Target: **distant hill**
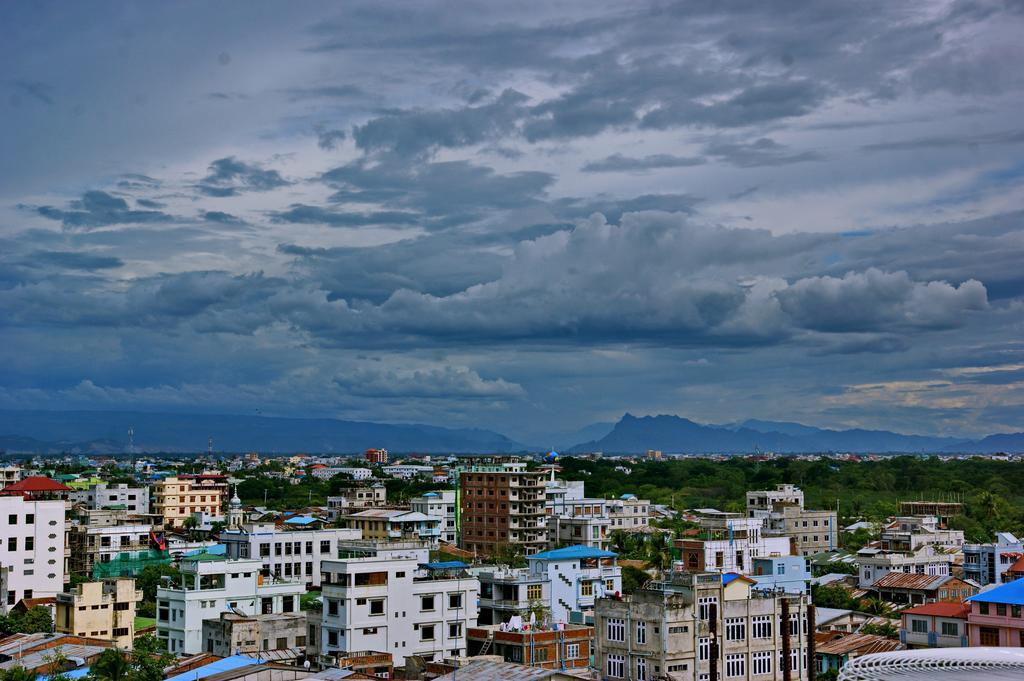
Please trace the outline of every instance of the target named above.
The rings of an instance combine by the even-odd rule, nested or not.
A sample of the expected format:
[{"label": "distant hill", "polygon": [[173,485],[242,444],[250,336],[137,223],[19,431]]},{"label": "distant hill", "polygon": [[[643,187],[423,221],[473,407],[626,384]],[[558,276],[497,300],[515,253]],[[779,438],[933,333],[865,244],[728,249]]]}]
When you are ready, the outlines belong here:
[{"label": "distant hill", "polygon": [[456,429],[414,424],[389,424],[329,419],[305,419],[217,414],[185,414],[105,411],[38,411],[0,410],[0,448],[12,453],[113,452],[126,450],[128,427],[134,428],[136,450],[142,451],[189,452],[205,451],[211,436],[215,451],[306,452],[356,453],[371,447],[380,447],[398,452],[447,453],[508,453],[526,450],[524,446],[496,432],[480,429]]},{"label": "distant hill", "polygon": [[976,442],[955,438],[900,434],[892,432],[860,429],[840,430],[821,429],[796,423],[752,420],[725,426],[700,424],[679,416],[669,415],[638,417],[626,413],[607,436],[576,445],[567,452],[603,451],[609,453],[641,453],[651,448],[674,453],[700,453],[705,452],[744,453],[756,450],[782,452],[975,452],[984,453],[1004,451],[1024,452],[1024,433],[993,435]]}]

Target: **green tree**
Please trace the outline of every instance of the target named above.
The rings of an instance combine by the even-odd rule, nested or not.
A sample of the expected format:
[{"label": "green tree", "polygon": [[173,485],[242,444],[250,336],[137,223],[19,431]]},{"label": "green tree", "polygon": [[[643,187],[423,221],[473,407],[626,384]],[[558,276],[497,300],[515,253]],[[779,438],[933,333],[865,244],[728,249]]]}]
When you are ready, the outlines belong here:
[{"label": "green tree", "polygon": [[102,653],[91,665],[90,674],[92,681],[132,681],[132,666],[119,649],[109,648]]},{"label": "green tree", "polygon": [[887,616],[891,611],[890,605],[880,598],[876,597],[871,597],[860,600],[860,608],[865,612],[879,616]]},{"label": "green tree", "polygon": [[858,632],[863,633],[884,636],[888,638],[899,638],[899,629],[892,621],[881,623],[870,623],[864,624]]},{"label": "green tree", "polygon": [[624,594],[631,594],[643,586],[643,584],[650,580],[650,576],[644,571],[631,565],[622,566],[622,589]]},{"label": "green tree", "polygon": [[842,586],[837,584],[828,584],[819,586],[817,585],[812,586],[812,600],[815,605],[819,607],[835,608],[840,609],[857,609],[856,601],[852,598],[849,591]]},{"label": "green tree", "polygon": [[163,577],[167,576],[171,577],[171,581],[180,582],[181,575],[179,570],[169,565],[148,565],[136,577],[136,588],[143,592],[143,598],[144,602],[155,603],[157,588],[164,583]]},{"label": "green tree", "polygon": [[0,671],[0,681],[34,681],[38,678],[37,674],[20,666],[16,666],[1,670]]}]

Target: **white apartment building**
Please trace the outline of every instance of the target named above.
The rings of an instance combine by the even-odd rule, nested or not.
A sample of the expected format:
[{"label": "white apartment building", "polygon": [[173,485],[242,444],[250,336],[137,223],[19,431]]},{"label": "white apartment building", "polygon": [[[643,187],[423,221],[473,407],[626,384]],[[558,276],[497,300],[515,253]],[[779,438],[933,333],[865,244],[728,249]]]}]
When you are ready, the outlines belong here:
[{"label": "white apartment building", "polygon": [[438,518],[440,522],[440,540],[454,545],[458,540],[456,522],[456,492],[452,490],[439,490],[426,493],[411,500],[411,511]]},{"label": "white apartment building", "polygon": [[835,549],[839,543],[839,529],[837,525],[837,515],[835,511],[804,509],[804,492],[797,486],[790,484],[778,484],[775,490],[748,491],[746,503],[748,517],[762,519],[764,536],[788,537],[794,541],[796,553],[807,556]]},{"label": "white apartment building", "polygon": [[763,535],[762,519],[758,518],[747,518],[743,514],[723,512],[712,509],[698,509],[701,533],[697,538],[675,539],[675,546],[681,550],[681,569],[690,572],[727,572],[748,573],[752,568],[754,558],[791,555],[790,537],[767,537]]},{"label": "white apartment building", "polygon": [[608,502],[608,511],[611,522],[611,530],[622,529],[627,530],[640,527],[647,527],[650,523],[650,501],[645,499],[638,499],[635,495],[627,493],[622,495],[619,499]]},{"label": "white apartment building", "polygon": [[194,654],[202,652],[206,647],[203,638],[203,620],[216,619],[225,609],[247,615],[299,612],[299,598],[306,590],[304,582],[284,581],[262,577],[262,562],[258,559],[240,560],[228,560],[223,556],[200,554],[181,560],[181,585],[157,588],[157,636],[172,654]]},{"label": "white apartment building", "polygon": [[343,474],[351,476],[353,480],[366,480],[372,478],[373,474],[370,469],[362,468],[336,467],[325,467],[323,468],[312,468],[309,473],[318,479],[327,480],[339,474]]},{"label": "white apartment building", "polygon": [[433,478],[434,466],[422,465],[401,464],[399,465],[390,465],[382,467],[382,471],[386,474],[392,477],[408,480],[418,476],[423,476]]},{"label": "white apartment building", "polygon": [[385,485],[378,483],[368,486],[353,486],[340,489],[338,495],[327,497],[328,511],[328,516],[332,521],[353,510],[379,507],[387,504],[387,491]]},{"label": "white apartment building", "polygon": [[0,496],[0,566],[4,571],[5,593],[0,601],[0,613],[6,613],[20,600],[26,598],[52,597],[63,591],[65,572],[65,502],[61,500],[27,500],[20,496]]},{"label": "white apartment building", "polygon": [[338,547],[344,542],[361,539],[360,530],[338,528],[282,530],[272,523],[247,523],[238,528],[223,531],[218,539],[225,545],[225,556],[231,560],[257,559],[262,562],[264,574],[303,582],[314,589],[321,585],[321,560],[338,557]]},{"label": "white apartment building", "polygon": [[857,563],[859,564],[858,587],[864,589],[871,587],[878,580],[890,572],[914,573],[932,576],[946,576],[951,574],[951,568],[956,558],[956,551],[948,551],[940,547],[924,545],[911,552],[900,552],[886,551],[876,546],[866,546],[857,552]]},{"label": "white apartment building", "polygon": [[74,503],[80,503],[91,509],[102,509],[116,507],[123,507],[127,512],[149,514],[150,500],[149,487],[131,487],[126,484],[119,484],[112,486],[104,483],[89,486],[87,490],[77,490],[69,494],[69,499]]},{"label": "white apartment building", "polygon": [[10,484],[17,482],[21,479],[22,471],[21,467],[16,465],[0,466],[0,489]]},{"label": "white apartment building", "polygon": [[323,607],[320,646],[321,657],[329,658],[360,651],[376,651],[392,653],[395,666],[403,665],[407,656],[417,655],[429,660],[466,656],[466,629],[477,625],[477,605],[480,583],[466,571],[463,563],[429,563],[429,550],[419,542],[374,543],[364,542],[343,547],[344,559],[324,560],[322,589]]}]

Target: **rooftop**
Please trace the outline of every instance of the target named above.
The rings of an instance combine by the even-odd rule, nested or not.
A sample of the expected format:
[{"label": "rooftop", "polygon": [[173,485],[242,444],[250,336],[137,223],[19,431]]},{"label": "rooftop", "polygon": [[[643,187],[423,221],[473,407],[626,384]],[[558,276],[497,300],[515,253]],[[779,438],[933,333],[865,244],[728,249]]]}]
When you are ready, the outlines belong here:
[{"label": "rooftop", "polygon": [[816,652],[821,654],[846,655],[852,652],[856,652],[861,655],[865,654],[892,651],[900,649],[901,643],[897,640],[890,639],[882,636],[870,634],[851,633],[845,636],[818,645]]},{"label": "rooftop", "polygon": [[900,615],[910,614],[914,615],[933,616],[952,618],[966,619],[970,609],[970,605],[966,603],[960,603],[943,602],[922,605],[901,611]]},{"label": "rooftop", "polygon": [[975,595],[966,599],[966,601],[975,601],[1001,604],[1024,605],[1024,580],[1015,580]]},{"label": "rooftop", "polygon": [[890,572],[875,582],[873,588],[893,588],[910,589],[931,590],[937,588],[950,579],[949,576],[919,574],[915,573]]},{"label": "rooftop", "polygon": [[50,492],[72,492],[72,488],[45,476],[29,476],[15,483],[9,485],[3,488],[3,492],[18,492],[27,493]]},{"label": "rooftop", "polygon": [[579,545],[575,545],[567,547],[540,552],[527,557],[528,560],[563,560],[616,557],[616,553],[610,551]]}]

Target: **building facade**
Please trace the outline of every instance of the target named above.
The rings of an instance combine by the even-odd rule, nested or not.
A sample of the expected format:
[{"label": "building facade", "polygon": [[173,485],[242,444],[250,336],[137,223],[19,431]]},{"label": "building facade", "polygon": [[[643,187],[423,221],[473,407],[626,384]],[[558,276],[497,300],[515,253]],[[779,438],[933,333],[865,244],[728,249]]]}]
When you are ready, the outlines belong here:
[{"label": "building facade", "polygon": [[900,642],[911,648],[964,647],[968,645],[967,630],[968,613],[971,607],[969,603],[932,603],[901,610]]},{"label": "building facade", "polygon": [[[809,645],[807,626],[807,595],[780,595],[752,589],[753,581],[741,576],[712,573],[674,573],[667,581],[649,583],[626,598],[604,598],[597,601],[595,616],[595,662],[602,679],[701,681],[712,679],[807,679],[807,653]],[[786,674],[783,664],[788,664],[790,672]]]},{"label": "building facade", "polygon": [[202,480],[190,479],[183,477],[169,477],[156,482],[153,487],[153,504],[154,512],[162,517],[164,525],[168,527],[181,527],[186,519],[193,513],[202,512],[214,516],[221,516],[226,490],[216,483],[205,484]]},{"label": "building facade", "polygon": [[378,541],[426,541],[432,548],[436,548],[441,534],[441,519],[410,510],[375,508],[355,512],[340,516],[338,521],[341,526],[360,533],[363,539]]},{"label": "building facade", "polygon": [[970,606],[968,614],[968,646],[1024,647],[1024,580],[1016,580],[977,594],[967,599]]},{"label": "building facade", "polygon": [[132,487],[126,484],[119,484],[112,486],[105,483],[91,485],[86,489],[73,492],[69,496],[73,502],[80,503],[91,509],[105,509],[118,508],[131,513],[146,514],[150,512],[150,495],[148,487]]},{"label": "building facade", "polygon": [[763,523],[761,519],[746,517],[738,513],[729,513],[705,509],[698,518],[700,533],[697,538],[675,539],[675,545],[681,552],[681,569],[690,572],[706,572],[710,571],[748,573],[752,568],[754,558],[791,555],[791,543],[789,537],[767,537],[763,535]]},{"label": "building facade", "polygon": [[221,532],[219,539],[225,546],[225,555],[230,560],[256,559],[262,562],[262,574],[302,582],[311,588],[318,588],[321,583],[321,560],[338,557],[338,548],[343,542],[361,539],[359,530],[336,528],[308,530],[292,530],[280,529],[273,523],[251,523]]},{"label": "building facade", "polygon": [[471,466],[460,474],[461,548],[489,557],[505,547],[528,556],[543,550],[547,544],[544,493],[544,473],[540,471],[527,471],[525,462],[498,460]]},{"label": "building facade", "polygon": [[469,656],[486,655],[497,655],[509,662],[535,668],[554,669],[581,669],[589,666],[591,647],[594,631],[592,626],[569,624],[559,627],[532,627],[527,631],[495,625],[472,627],[468,630]]},{"label": "building facade", "polygon": [[294,612],[274,614],[242,615],[224,611],[215,619],[205,619],[202,624],[202,637],[205,647],[205,652],[222,657],[227,657],[238,654],[251,654],[266,651],[277,651],[298,648],[305,648],[307,640],[306,614],[302,612]]},{"label": "building facade", "polygon": [[166,644],[168,651],[175,654],[195,654],[203,651],[206,647],[203,638],[203,620],[217,618],[226,609],[245,615],[299,612],[299,598],[306,590],[304,582],[279,580],[262,577],[263,564],[259,559],[228,560],[223,556],[200,554],[195,556],[183,558],[181,562],[181,584],[171,587],[163,586],[157,588],[157,637]]},{"label": "building facade", "polygon": [[411,511],[437,518],[440,522],[440,540],[450,544],[456,544],[458,540],[457,521],[457,505],[456,492],[452,490],[439,490],[426,493],[419,497],[413,498],[410,502]]},{"label": "building facade", "polygon": [[409,655],[422,656],[426,661],[465,656],[467,628],[477,625],[478,580],[468,573],[463,563],[430,563],[428,548],[419,542],[385,543],[360,542],[342,547],[344,558],[324,561],[322,590],[323,610],[319,646],[321,658],[334,659],[359,651],[378,651],[391,653],[397,666],[401,666]]},{"label": "building facade", "polygon": [[789,484],[779,484],[775,490],[751,491],[747,493],[747,517],[762,519],[764,536],[787,537],[793,540],[795,552],[799,555],[807,556],[837,548],[839,544],[839,531],[836,512],[826,510],[812,510],[804,508],[804,493],[799,487]]},{"label": "building facade", "polygon": [[951,568],[955,561],[955,554],[947,552],[940,547],[925,545],[912,552],[894,552],[886,551],[874,546],[865,546],[857,552],[857,562],[859,566],[858,586],[863,589],[871,588],[875,582],[891,572],[913,573],[934,576],[947,576],[951,574]]},{"label": "building facade", "polygon": [[79,583],[72,591],[57,594],[55,607],[54,628],[56,632],[78,636],[113,640],[117,647],[131,649],[134,640],[136,608],[143,598],[142,592],[136,589],[135,580],[130,578],[120,578],[100,581]]},{"label": "building facade", "polygon": [[65,578],[65,502],[60,500],[30,500],[18,495],[0,497],[0,564],[4,569],[5,592],[0,600],[0,613],[7,613],[20,599],[53,597],[62,592]]},{"label": "building facade", "polygon": [[962,549],[964,578],[972,580],[981,586],[996,585],[1012,580],[1013,575],[1007,574],[1024,555],[1024,543],[1009,532],[998,532],[994,543],[982,544],[964,544]]}]

